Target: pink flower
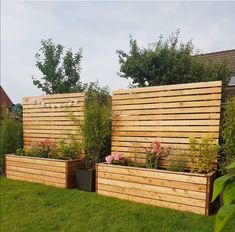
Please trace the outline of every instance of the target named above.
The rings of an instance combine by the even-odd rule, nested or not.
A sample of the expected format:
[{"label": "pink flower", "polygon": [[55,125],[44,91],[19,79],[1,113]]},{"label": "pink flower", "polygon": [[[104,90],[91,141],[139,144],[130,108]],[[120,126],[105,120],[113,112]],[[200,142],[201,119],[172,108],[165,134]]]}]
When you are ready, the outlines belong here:
[{"label": "pink flower", "polygon": [[105,157],[106,162],[109,164],[111,164],[113,160],[114,159],[112,155],[109,155]]},{"label": "pink flower", "polygon": [[120,161],[118,160],[122,159],[123,155],[123,154],[119,152],[117,153],[112,156],[114,160]]},{"label": "pink flower", "polygon": [[161,150],[161,145],[159,141],[157,139],[154,143],[153,141],[151,145],[152,148],[151,152],[154,153],[152,152],[159,153]]}]

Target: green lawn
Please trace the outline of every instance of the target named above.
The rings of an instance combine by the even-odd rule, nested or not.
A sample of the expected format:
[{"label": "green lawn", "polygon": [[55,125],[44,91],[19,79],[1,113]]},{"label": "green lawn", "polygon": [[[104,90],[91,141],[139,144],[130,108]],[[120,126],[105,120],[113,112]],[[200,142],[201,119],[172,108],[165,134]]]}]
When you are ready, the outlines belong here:
[{"label": "green lawn", "polygon": [[[144,231],[181,232],[179,231],[192,232],[196,231],[203,232],[213,231],[214,217],[201,216],[189,213],[185,213],[173,210],[143,205],[107,197],[99,196],[94,193],[88,193],[79,191],[75,189],[71,190],[60,189],[37,184],[8,180],[1,177],[1,231],[30,231],[28,232],[41,231],[45,232],[52,231],[80,231],[84,232],[91,231],[129,231],[133,232],[138,231]],[[235,225],[234,221],[225,231],[234,231]]]}]

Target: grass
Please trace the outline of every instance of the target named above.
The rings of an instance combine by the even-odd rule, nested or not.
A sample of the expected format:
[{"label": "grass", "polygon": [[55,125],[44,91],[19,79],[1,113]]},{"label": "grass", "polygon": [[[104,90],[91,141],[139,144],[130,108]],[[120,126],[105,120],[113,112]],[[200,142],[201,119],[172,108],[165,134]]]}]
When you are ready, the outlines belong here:
[{"label": "grass", "polygon": [[[71,190],[61,189],[42,185],[10,180],[1,177],[0,207],[1,219],[1,231],[7,232],[8,231],[27,231],[31,232],[38,231],[64,231],[68,232],[77,231],[85,232],[92,231],[106,231],[110,232],[115,231],[148,232],[146,231],[163,232],[197,232],[206,232],[213,231],[213,226],[215,218],[214,216],[209,217],[167,209],[149,206],[116,199],[97,195],[98,194],[79,191],[75,189]],[[232,232],[235,226],[235,221],[225,229]]]}]

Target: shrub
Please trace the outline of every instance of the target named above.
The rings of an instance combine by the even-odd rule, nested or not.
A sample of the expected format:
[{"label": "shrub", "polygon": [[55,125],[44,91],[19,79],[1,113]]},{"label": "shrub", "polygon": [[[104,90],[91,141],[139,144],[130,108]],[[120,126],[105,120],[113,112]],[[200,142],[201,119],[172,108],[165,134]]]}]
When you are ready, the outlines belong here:
[{"label": "shrub", "polygon": [[14,113],[9,112],[9,110],[5,108],[4,112],[2,109],[2,117],[0,121],[0,166],[2,166],[3,158],[4,160],[4,155],[8,153],[15,153],[18,148],[22,147],[23,139],[23,131],[21,118],[16,117]]},{"label": "shrub", "polygon": [[16,153],[17,155],[28,156],[45,158],[66,159],[73,159],[81,156],[82,151],[82,147],[80,141],[75,139],[73,136],[69,137],[66,141],[64,140],[59,140],[61,141],[57,144],[56,144],[48,139],[43,140],[31,146],[30,148],[26,149],[17,149]]},{"label": "shrub", "polygon": [[190,168],[191,172],[206,173],[210,171],[214,170],[215,165],[217,158],[218,151],[219,147],[217,143],[210,137],[206,136],[202,138],[200,142],[198,141],[193,137],[189,138],[190,144],[190,151],[191,163]]},{"label": "shrub", "polygon": [[82,145],[80,141],[76,137],[72,136],[70,136],[68,141],[62,140],[61,139],[58,145],[57,144],[56,154],[55,152],[56,157],[64,159],[66,158],[69,159],[74,159],[80,157],[82,153]]},{"label": "shrub", "polygon": [[101,156],[104,156],[110,148],[111,126],[111,103],[107,96],[106,102],[101,102],[99,98],[96,93],[87,93],[86,105],[84,115],[85,117],[84,122],[81,128],[83,133],[84,139],[85,160],[85,164],[87,168],[94,168],[96,163],[96,162],[100,161]]},{"label": "shrub", "polygon": [[225,158],[226,158],[228,163],[233,160],[235,160],[235,97],[231,97],[231,98],[227,100],[226,105],[225,116],[224,121],[224,125],[222,133],[223,142],[223,149],[225,153]]},{"label": "shrub", "polygon": [[186,157],[188,155],[186,151],[177,147],[169,147],[167,150],[167,156],[168,164],[167,169],[171,171],[177,171],[182,172],[186,170],[186,168],[188,161]]}]

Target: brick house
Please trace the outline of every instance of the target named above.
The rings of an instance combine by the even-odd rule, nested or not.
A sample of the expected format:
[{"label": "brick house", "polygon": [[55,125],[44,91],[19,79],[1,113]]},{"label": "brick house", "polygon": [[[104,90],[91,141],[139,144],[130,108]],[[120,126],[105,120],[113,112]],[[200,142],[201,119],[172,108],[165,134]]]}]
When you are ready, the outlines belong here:
[{"label": "brick house", "polygon": [[13,105],[13,103],[4,90],[0,84],[0,106],[5,105],[8,107],[12,105]]},{"label": "brick house", "polygon": [[231,70],[231,79],[228,86],[225,91],[226,91],[228,95],[232,95],[235,96],[235,49],[230,49],[232,50],[221,51],[217,52],[207,53],[200,55],[203,57],[209,58],[212,62],[218,63],[224,61],[224,60],[227,61],[229,69]]}]

